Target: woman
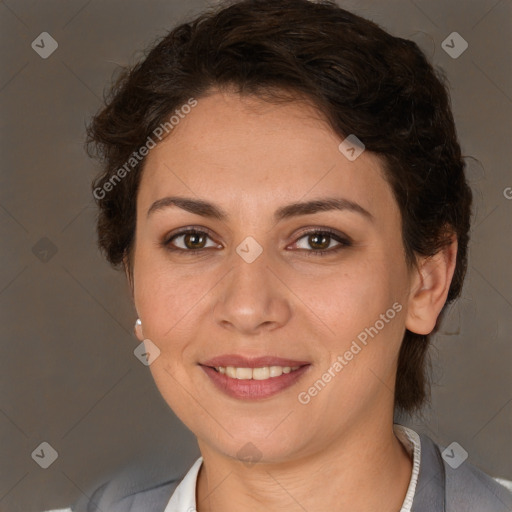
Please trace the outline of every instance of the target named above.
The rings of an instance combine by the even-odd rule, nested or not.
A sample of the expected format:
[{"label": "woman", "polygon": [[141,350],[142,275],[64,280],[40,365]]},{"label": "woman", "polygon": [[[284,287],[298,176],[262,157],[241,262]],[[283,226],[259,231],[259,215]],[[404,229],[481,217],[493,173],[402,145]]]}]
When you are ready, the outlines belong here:
[{"label": "woman", "polygon": [[105,164],[92,189],[99,207],[99,245],[112,265],[124,268],[131,287],[137,318],[135,332],[161,395],[197,438],[201,456],[183,479],[172,476],[172,468],[149,488],[137,488],[135,475],[127,482],[112,480],[75,505],[74,510],[129,511],[334,510],[360,512],[510,511],[512,495],[492,478],[466,462],[456,448],[446,454],[428,438],[393,422],[395,411],[410,413],[420,408],[429,394],[425,363],[430,333],[435,331],[444,306],[460,294],[466,268],[471,199],[446,87],[415,43],[391,36],[373,23],[345,11],[332,2],[246,0],[208,12],[174,29],[149,52],[146,59],[119,78],[107,103],[89,126],[89,143]]}]

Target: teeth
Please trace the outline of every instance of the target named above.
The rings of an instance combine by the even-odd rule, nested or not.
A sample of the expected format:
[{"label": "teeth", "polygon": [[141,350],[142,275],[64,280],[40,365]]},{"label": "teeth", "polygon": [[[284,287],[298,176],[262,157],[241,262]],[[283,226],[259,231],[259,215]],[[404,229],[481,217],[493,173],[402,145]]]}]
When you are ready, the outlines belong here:
[{"label": "teeth", "polygon": [[283,372],[283,371],[282,367],[278,366],[271,366],[269,369],[269,376],[272,377],[276,377],[280,376]]},{"label": "teeth", "polygon": [[252,377],[252,370],[249,368],[238,368],[238,366],[235,370],[235,378],[243,380],[247,379],[251,379]]},{"label": "teeth", "polygon": [[269,367],[263,367],[261,368],[254,368],[251,373],[252,373],[252,378],[255,380],[264,380],[269,378],[270,376],[270,371]]},{"label": "teeth", "polygon": [[227,367],[217,367],[215,368],[219,373],[224,374],[231,378],[235,378],[241,380],[265,380],[269,378],[281,376],[283,373],[286,374],[296,370],[300,367],[299,366],[291,367],[272,366],[268,367],[251,368],[235,367],[229,366]]}]

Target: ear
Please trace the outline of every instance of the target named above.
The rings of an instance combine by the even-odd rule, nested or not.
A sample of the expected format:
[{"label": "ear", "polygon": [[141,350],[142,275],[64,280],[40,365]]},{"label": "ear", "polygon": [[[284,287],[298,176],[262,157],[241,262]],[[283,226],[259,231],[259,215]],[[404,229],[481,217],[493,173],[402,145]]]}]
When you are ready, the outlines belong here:
[{"label": "ear", "polygon": [[457,237],[453,235],[450,244],[443,247],[434,256],[426,257],[420,257],[417,262],[417,266],[414,270],[408,302],[408,308],[405,326],[409,331],[419,334],[427,335],[434,329],[438,317],[446,301],[456,264],[457,246]]},{"label": "ear", "polygon": [[[131,274],[129,262],[127,256],[125,256],[122,261],[123,267],[131,292],[132,301],[134,301],[134,290],[132,274]],[[143,341],[144,337],[142,331],[142,327],[140,323],[136,323],[134,328],[134,332],[139,341]]]}]

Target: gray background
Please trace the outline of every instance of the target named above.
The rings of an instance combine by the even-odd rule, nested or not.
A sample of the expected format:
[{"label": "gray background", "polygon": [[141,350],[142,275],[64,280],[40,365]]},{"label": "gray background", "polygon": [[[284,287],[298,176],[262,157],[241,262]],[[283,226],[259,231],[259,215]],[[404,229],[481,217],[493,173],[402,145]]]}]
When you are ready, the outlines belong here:
[{"label": "gray background", "polygon": [[[73,1],[8,0],[0,2],[0,32],[2,55],[0,78],[1,140],[0,228],[1,234],[0,298],[2,351],[0,362],[0,510],[28,512],[67,506],[122,465],[162,451],[187,468],[198,454],[193,436],[176,419],[156,390],[149,372],[132,354],[138,343],[132,332],[135,316],[123,274],[112,271],[96,251],[93,206],[89,185],[97,167],[83,153],[84,121],[99,108],[102,92],[116,68],[141,58],[141,49],[208,3],[201,1],[143,0]],[[512,203],[503,192],[512,185],[511,0],[412,0],[377,2],[340,0],[339,4],[378,23],[395,35],[415,40],[436,64],[445,69],[451,83],[454,111],[464,154],[468,156],[468,175],[476,197],[468,275],[461,302],[452,307],[432,350],[435,383],[431,407],[406,423],[427,434],[444,447],[456,440],[469,454],[469,461],[492,475],[512,479],[511,443],[512,421],[511,359],[512,305],[510,261]],[[47,469],[41,469],[30,455],[43,440],[53,445],[60,457]],[[458,31],[470,46],[457,60],[450,57],[440,45],[452,31]],[[30,45],[45,30],[60,44],[48,59],[42,59]]]}]

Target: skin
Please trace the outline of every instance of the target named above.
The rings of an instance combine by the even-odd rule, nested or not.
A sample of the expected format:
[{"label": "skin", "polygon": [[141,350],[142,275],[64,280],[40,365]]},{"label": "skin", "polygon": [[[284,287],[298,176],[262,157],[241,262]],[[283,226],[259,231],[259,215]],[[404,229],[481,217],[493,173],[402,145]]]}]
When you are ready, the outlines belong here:
[{"label": "skin", "polygon": [[[393,432],[393,404],[397,357],[405,329],[424,334],[430,333],[444,304],[455,265],[456,241],[430,259],[418,259],[417,268],[407,268],[401,236],[401,215],[377,156],[367,151],[351,162],[337,149],[342,139],[323,121],[319,113],[300,101],[278,105],[227,91],[215,91],[204,98],[147,157],[137,199],[137,225],[130,279],[135,307],[142,324],[135,329],[138,340],[150,339],[162,353],[149,367],[158,388],[171,408],[196,436],[204,459],[196,490],[198,511],[320,510],[397,512],[402,505],[411,476],[412,462]],[[270,355],[309,361],[312,365],[296,384],[272,397],[255,401],[230,398],[215,387],[197,363],[218,355],[235,353],[250,356]],[[365,328],[371,326],[397,301],[403,308],[306,406],[297,397],[319,379]],[[372,214],[373,221],[356,212],[331,210],[274,221],[274,211],[289,203],[336,196],[356,202]],[[156,200],[172,195],[210,201],[227,212],[227,220],[212,219],[172,206],[146,214]],[[212,232],[202,243],[192,240],[190,247],[206,247],[196,255],[169,251],[159,243],[174,231],[196,225]],[[330,228],[351,238],[353,244],[319,257],[303,231]],[[254,238],[264,251],[253,263],[246,263],[235,250],[248,235]],[[258,449],[259,462],[248,465],[237,458],[238,451],[250,441]],[[340,242],[329,237],[321,249],[338,247]],[[174,239],[174,246],[186,248],[184,236]]]}]

